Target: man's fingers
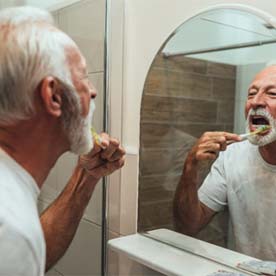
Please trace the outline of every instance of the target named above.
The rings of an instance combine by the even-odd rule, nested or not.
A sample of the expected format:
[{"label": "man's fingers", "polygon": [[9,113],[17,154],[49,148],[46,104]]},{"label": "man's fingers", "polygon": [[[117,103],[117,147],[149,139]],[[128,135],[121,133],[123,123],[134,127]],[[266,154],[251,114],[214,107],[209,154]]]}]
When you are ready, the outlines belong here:
[{"label": "man's fingers", "polygon": [[123,148],[119,147],[108,159],[108,161],[113,162],[120,159],[121,158],[125,155],[125,150]]},{"label": "man's fingers", "polygon": [[79,163],[81,166],[87,170],[93,170],[93,169],[98,167],[106,163],[106,161],[100,158],[94,158],[87,156],[80,156]]},{"label": "man's fingers", "polygon": [[101,152],[101,158],[108,160],[110,159],[112,155],[116,152],[119,147],[119,143],[120,144],[118,140],[114,139],[110,139],[108,147]]},{"label": "man's fingers", "polygon": [[234,141],[241,141],[242,139],[239,135],[231,133],[229,133],[225,132],[225,136],[227,141],[233,140]]},{"label": "man's fingers", "polygon": [[196,158],[198,161],[207,160],[215,160],[217,158],[218,154],[219,153],[211,151],[207,151],[205,152],[201,152],[196,154]]},{"label": "man's fingers", "polygon": [[103,161],[105,162],[97,167],[93,168],[93,170],[87,170],[88,174],[97,178],[102,178],[100,177],[106,176],[110,174],[116,170],[121,168],[124,165],[125,161],[125,156],[124,156],[119,159],[113,162]]},{"label": "man's fingers", "polygon": [[240,139],[242,138],[238,135],[233,133],[225,132],[205,132],[202,137],[202,141],[214,140],[216,141],[222,139],[238,141],[242,140]]}]

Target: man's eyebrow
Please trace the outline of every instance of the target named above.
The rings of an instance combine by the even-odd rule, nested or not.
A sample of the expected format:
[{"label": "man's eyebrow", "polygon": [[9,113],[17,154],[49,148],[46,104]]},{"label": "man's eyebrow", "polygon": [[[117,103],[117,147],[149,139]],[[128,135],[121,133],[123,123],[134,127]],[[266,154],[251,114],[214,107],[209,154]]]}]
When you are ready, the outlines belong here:
[{"label": "man's eyebrow", "polygon": [[258,87],[254,84],[252,85],[250,85],[248,89],[248,92],[253,89],[258,90]]},{"label": "man's eyebrow", "polygon": [[[268,90],[274,88],[276,88],[276,84],[270,84],[268,85],[263,89]],[[253,85],[248,88],[248,92],[253,89],[255,90],[259,90],[258,86],[253,84]]]}]

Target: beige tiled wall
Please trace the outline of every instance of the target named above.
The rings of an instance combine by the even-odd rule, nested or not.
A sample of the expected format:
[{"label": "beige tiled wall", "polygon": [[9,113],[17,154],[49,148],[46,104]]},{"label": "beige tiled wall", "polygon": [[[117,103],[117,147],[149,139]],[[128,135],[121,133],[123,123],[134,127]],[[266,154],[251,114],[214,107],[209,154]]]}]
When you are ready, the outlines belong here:
[{"label": "beige tiled wall", "polygon": [[[174,229],[173,223],[172,204],[175,189],[181,175],[185,157],[198,137],[205,131],[218,130],[233,131],[236,72],[236,68],[230,65],[214,63],[182,56],[167,58],[157,55],[146,79],[142,101],[141,114],[140,158],[139,171],[139,199],[138,230],[147,230],[165,227],[170,229]],[[226,232],[208,231],[203,232],[200,237],[224,245]],[[216,228],[217,224],[226,227],[227,221],[224,216],[219,216],[211,227]],[[207,171],[201,172],[203,178]]]},{"label": "beige tiled wall", "polygon": [[[94,126],[99,132],[103,130],[103,83],[104,69],[103,65],[104,55],[104,36],[105,0],[82,0],[74,4],[63,8],[53,13],[56,24],[64,31],[72,37],[80,48],[82,52],[87,60],[89,74],[89,78],[97,89],[98,93],[96,100],[96,109],[93,121]],[[62,275],[66,276],[95,275],[100,275],[101,240],[102,190],[101,183],[98,183],[91,200],[87,208],[74,239],[66,254],[58,263],[47,275]],[[39,201],[40,210],[44,209],[49,204],[50,204],[63,189],[72,172],[77,160],[76,156],[70,153],[65,153],[59,160],[51,172],[43,187]]]}]

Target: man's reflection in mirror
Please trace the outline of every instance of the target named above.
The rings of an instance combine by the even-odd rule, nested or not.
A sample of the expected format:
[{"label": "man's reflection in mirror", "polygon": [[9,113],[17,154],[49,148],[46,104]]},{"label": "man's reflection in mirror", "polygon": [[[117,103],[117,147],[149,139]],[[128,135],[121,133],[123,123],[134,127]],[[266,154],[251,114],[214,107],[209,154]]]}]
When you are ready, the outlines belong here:
[{"label": "man's reflection in mirror", "polygon": [[[176,191],[174,202],[174,213],[178,230],[185,234],[194,236],[211,221],[215,214],[221,211],[228,205],[232,229],[232,242],[236,251],[265,260],[276,260],[276,137],[276,64],[266,68],[256,75],[248,90],[248,96],[245,107],[245,115],[247,119],[247,132],[253,132],[261,126],[270,126],[268,130],[248,137],[244,142],[239,135],[225,132],[205,132],[190,151],[185,162],[181,179]],[[210,171],[199,190],[197,180],[200,168],[211,160],[215,160]]]}]

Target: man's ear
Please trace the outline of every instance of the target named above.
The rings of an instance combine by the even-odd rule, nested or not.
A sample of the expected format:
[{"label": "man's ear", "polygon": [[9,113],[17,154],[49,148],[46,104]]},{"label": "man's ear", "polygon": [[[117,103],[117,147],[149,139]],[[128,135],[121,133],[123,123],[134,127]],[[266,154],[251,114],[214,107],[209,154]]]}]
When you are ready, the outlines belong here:
[{"label": "man's ear", "polygon": [[45,108],[46,112],[56,117],[60,117],[62,112],[61,108],[62,106],[62,94],[63,92],[59,84],[55,78],[51,76],[48,76],[43,79],[40,84],[39,89],[40,94],[43,104]]}]

